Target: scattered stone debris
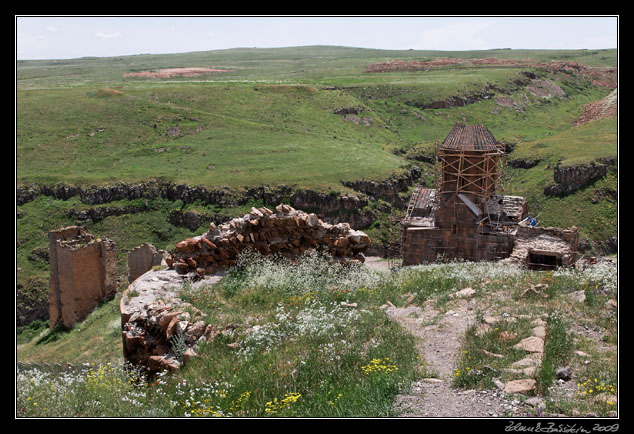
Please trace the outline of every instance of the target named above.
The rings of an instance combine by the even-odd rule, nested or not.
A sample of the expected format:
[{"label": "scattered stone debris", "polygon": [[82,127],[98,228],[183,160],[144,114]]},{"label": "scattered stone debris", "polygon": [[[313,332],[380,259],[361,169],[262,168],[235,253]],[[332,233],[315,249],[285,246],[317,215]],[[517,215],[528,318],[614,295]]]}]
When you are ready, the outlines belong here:
[{"label": "scattered stone debris", "polygon": [[363,232],[351,229],[348,223],[329,224],[322,221],[314,214],[309,214],[282,203],[275,208],[275,212],[266,208],[252,208],[250,213],[217,226],[212,222],[206,234],[185,240],[176,244],[175,252],[166,259],[167,265],[182,274],[193,272],[200,276],[212,274],[236,264],[239,254],[243,251],[250,249],[265,255],[277,254],[290,259],[297,257],[311,250],[326,250],[336,261],[364,261],[364,253],[370,245],[370,238]]},{"label": "scattered stone debris", "polygon": [[581,116],[576,120],[573,126],[576,127],[589,122],[606,117],[616,116],[618,112],[618,89],[615,88],[611,93],[604,98],[595,102],[584,105],[583,112]]}]

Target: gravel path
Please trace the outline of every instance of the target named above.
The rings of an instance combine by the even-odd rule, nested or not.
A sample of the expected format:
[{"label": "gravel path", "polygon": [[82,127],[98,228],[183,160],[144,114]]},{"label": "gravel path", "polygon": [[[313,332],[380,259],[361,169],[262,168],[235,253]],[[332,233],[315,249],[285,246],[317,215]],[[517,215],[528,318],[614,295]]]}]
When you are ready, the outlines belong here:
[{"label": "gravel path", "polygon": [[395,401],[395,407],[400,417],[445,418],[471,417],[475,418],[490,417],[510,417],[520,415],[526,406],[518,400],[508,396],[500,389],[478,391],[474,390],[459,390],[451,387],[453,373],[458,361],[463,337],[468,327],[474,323],[476,309],[475,300],[453,300],[447,313],[436,312],[429,303],[423,308],[413,306],[398,308],[390,306],[385,310],[388,316],[402,325],[419,339],[418,349],[421,357],[427,365],[427,371],[434,374],[434,378],[429,378],[414,382],[407,393],[398,395]]}]

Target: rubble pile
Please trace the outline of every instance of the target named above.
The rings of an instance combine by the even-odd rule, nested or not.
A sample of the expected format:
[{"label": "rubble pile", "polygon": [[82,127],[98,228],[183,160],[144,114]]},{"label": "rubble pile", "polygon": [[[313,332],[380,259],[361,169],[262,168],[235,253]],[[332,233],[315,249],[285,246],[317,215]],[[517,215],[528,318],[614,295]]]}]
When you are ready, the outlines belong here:
[{"label": "rubble pile", "polygon": [[[178,290],[187,280],[187,276],[180,276],[172,270],[155,270],[144,274],[132,282],[121,298],[120,304],[124,359],[133,365],[143,368],[150,377],[161,371],[173,371],[178,369],[190,359],[197,356],[196,349],[200,343],[213,341],[218,335],[232,333],[237,326],[232,324],[221,327],[215,327],[205,322],[205,314],[180,298]],[[200,281],[202,285],[216,282],[221,278],[217,276],[208,281]],[[195,287],[198,283],[192,283]]]},{"label": "rubble pile", "polygon": [[322,221],[314,214],[296,210],[287,204],[280,204],[272,211],[265,207],[259,208],[252,207],[250,213],[217,226],[212,222],[208,232],[202,236],[190,238],[176,244],[174,253],[166,261],[168,266],[181,274],[193,272],[200,276],[213,274],[236,264],[240,253],[249,249],[254,250],[264,255],[278,255],[288,258],[298,257],[311,249],[327,251],[335,260],[364,260],[363,252],[370,246],[370,238],[363,232],[351,229],[349,223],[340,223],[333,225]]}]

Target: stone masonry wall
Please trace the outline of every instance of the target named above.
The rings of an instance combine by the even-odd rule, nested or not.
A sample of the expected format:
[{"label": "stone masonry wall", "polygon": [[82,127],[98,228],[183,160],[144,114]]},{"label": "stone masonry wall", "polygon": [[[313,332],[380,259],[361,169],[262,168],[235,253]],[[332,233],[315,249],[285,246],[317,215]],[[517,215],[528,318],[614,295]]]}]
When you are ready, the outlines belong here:
[{"label": "stone masonry wall", "polygon": [[403,244],[403,266],[431,262],[435,262],[441,257],[446,260],[457,258],[473,261],[492,261],[507,257],[510,253],[513,247],[514,238],[512,234],[502,233],[478,234],[474,228],[458,227],[455,233],[451,230],[434,227],[409,228],[405,226]]},{"label": "stone masonry wall", "polygon": [[117,256],[116,247],[112,241],[96,239],[81,228],[75,226],[49,232],[50,278],[49,305],[50,328],[52,329],[61,324],[69,328],[79,321],[83,320],[94,307],[103,300],[114,296],[116,292],[118,274],[117,269]]},{"label": "stone masonry wall", "polygon": [[163,256],[154,246],[148,243],[145,243],[128,252],[128,281],[131,283],[143,274],[152,269],[152,267],[161,265]]},{"label": "stone masonry wall", "polygon": [[533,250],[556,252],[562,256],[562,266],[572,266],[577,259],[578,237],[579,239],[578,229],[574,226],[568,229],[564,229],[555,227],[536,227],[519,225],[515,235],[515,244],[513,250],[508,258],[503,261],[522,265],[526,264],[527,257],[530,251]]},{"label": "stone masonry wall", "polygon": [[[161,371],[178,369],[191,358],[196,356],[196,346],[202,342],[208,342],[221,334],[231,334],[238,325],[230,324],[216,328],[205,323],[204,314],[178,297],[177,290],[185,281],[194,286],[212,284],[220,279],[227,267],[235,264],[239,253],[247,249],[253,249],[263,254],[277,254],[289,258],[297,257],[309,249],[322,249],[327,251],[337,260],[364,260],[362,253],[370,245],[370,239],[365,233],[352,230],[346,222],[335,225],[322,222],[315,214],[308,214],[286,205],[278,205],[274,212],[266,208],[252,208],[249,214],[220,225],[211,224],[209,232],[201,236],[185,240],[177,244],[175,252],[165,260],[170,268],[152,270],[133,280],[123,295],[120,304],[124,359],[129,362],[144,368],[150,377]],[[182,354],[176,354],[173,337],[181,335],[187,348]],[[153,251],[146,247],[139,250],[139,255],[147,255]]]}]

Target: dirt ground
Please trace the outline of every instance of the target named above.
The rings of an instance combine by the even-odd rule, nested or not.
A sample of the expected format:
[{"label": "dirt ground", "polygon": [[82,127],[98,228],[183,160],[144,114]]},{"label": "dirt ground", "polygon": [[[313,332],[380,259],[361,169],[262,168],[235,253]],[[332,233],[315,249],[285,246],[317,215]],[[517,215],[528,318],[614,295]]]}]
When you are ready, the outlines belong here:
[{"label": "dirt ground", "polygon": [[[501,312],[492,311],[486,299],[471,296],[454,298],[448,301],[442,311],[435,309],[435,300],[429,300],[421,306],[411,305],[396,307],[390,303],[383,306],[388,317],[400,324],[416,338],[419,355],[428,377],[413,382],[405,392],[397,396],[394,403],[394,409],[399,418],[487,418],[510,417],[533,417],[537,415],[548,417],[560,417],[565,415],[547,414],[543,409],[545,404],[542,397],[529,398],[518,394],[507,393],[504,384],[498,381],[495,388],[487,390],[463,390],[452,387],[452,380],[459,361],[466,331],[477,322],[477,311],[486,316],[497,317]],[[571,399],[577,391],[576,379],[565,382],[559,382],[551,388],[553,399]],[[588,328],[575,324],[570,331],[573,335],[580,335],[593,340],[607,351],[612,347],[603,343],[601,333],[592,334]],[[387,262],[381,258],[367,257],[365,263],[369,267],[385,270]],[[500,300],[506,296],[497,292],[496,300]],[[573,365],[574,370],[581,369]]]},{"label": "dirt ground", "polygon": [[618,111],[617,96],[617,88],[609,94],[609,95],[602,99],[589,104],[585,104],[583,112],[574,124],[576,126],[601,118],[611,116],[616,116]]},{"label": "dirt ground", "polygon": [[[417,339],[420,357],[426,364],[426,369],[433,377],[414,382],[408,392],[397,396],[395,403],[395,409],[400,417],[437,418],[480,417],[500,417],[512,415],[524,415],[530,406],[522,403],[519,399],[508,396],[500,389],[476,391],[454,389],[451,385],[453,374],[459,360],[463,337],[468,328],[475,323],[479,304],[475,298],[451,300],[449,310],[443,313],[435,310],[430,302],[426,303],[423,308],[416,306],[398,307],[390,306],[386,307],[386,314],[414,335]],[[369,267],[383,270],[387,270],[387,261],[374,257],[367,257],[365,263]]]},{"label": "dirt ground", "polygon": [[539,62],[531,59],[498,59],[494,58],[472,59],[446,58],[439,58],[429,61],[405,61],[397,59],[370,65],[366,68],[365,73],[379,73],[397,71],[424,71],[453,66],[517,66],[531,68],[539,68],[554,73],[564,72],[570,75],[578,75],[583,78],[591,81],[595,85],[611,88],[617,87],[617,68],[605,67],[591,67],[572,61]]},{"label": "dirt ground", "polygon": [[401,308],[389,307],[385,310],[388,316],[402,325],[419,339],[418,349],[421,359],[425,361],[427,370],[433,374],[434,378],[427,378],[413,383],[408,392],[397,396],[394,409],[399,413],[399,417],[444,418],[477,417],[481,418],[519,416],[525,415],[530,406],[523,403],[517,398],[506,395],[502,389],[480,390],[459,390],[451,386],[453,374],[458,362],[463,337],[466,331],[475,321],[475,313],[477,309],[477,301],[473,300],[457,300],[445,314],[434,310],[429,303],[423,308],[411,306]]},{"label": "dirt ground", "polygon": [[144,71],[127,73],[123,74],[123,77],[141,77],[160,78],[183,77],[190,77],[213,73],[226,72],[231,72],[234,70],[231,70],[198,67],[190,67],[188,68],[173,68],[161,69],[154,71]]}]

